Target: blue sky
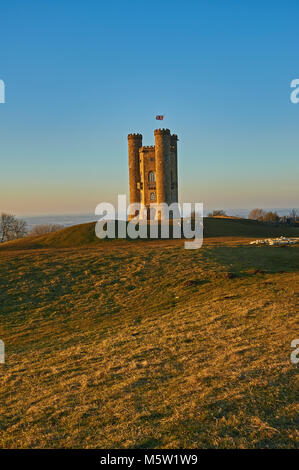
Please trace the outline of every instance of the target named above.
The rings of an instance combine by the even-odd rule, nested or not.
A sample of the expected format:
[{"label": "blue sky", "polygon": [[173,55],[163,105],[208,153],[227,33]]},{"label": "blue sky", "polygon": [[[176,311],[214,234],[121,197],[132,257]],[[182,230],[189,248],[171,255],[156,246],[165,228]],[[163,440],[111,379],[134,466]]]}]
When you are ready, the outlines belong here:
[{"label": "blue sky", "polygon": [[37,0],[9,0],[0,2],[1,25],[0,34],[0,77],[6,84],[6,104],[0,104],[0,210],[11,211],[19,215],[25,214],[93,212],[96,205],[103,201],[115,202],[119,193],[128,193],[127,138],[128,132],[142,132],[144,145],[154,144],[153,130],[162,125],[154,119],[156,114],[165,114],[163,125],[179,135],[179,200],[203,202],[206,208],[298,207],[298,188],[299,106],[290,102],[290,81],[299,77],[299,57],[298,42],[299,4],[297,0],[265,1],[248,0],[146,1],[53,0],[41,2]]}]

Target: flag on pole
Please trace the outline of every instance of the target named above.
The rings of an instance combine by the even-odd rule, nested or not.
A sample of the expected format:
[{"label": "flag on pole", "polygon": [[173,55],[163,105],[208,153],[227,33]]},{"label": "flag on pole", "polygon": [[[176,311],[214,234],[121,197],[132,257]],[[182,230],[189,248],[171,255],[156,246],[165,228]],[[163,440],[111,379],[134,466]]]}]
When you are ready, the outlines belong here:
[{"label": "flag on pole", "polygon": [[156,120],[163,120],[164,119],[164,115],[156,115]]}]

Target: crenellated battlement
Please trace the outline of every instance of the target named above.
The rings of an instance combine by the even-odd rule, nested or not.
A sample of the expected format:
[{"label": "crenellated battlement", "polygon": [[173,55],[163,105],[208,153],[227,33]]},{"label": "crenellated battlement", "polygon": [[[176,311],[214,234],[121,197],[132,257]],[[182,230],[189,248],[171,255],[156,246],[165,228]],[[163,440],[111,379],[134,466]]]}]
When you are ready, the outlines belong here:
[{"label": "crenellated battlement", "polygon": [[161,128],[163,129],[155,129],[154,132],[155,135],[170,135],[170,131],[171,130],[167,129]]},{"label": "crenellated battlement", "polygon": [[128,139],[138,139],[142,138],[142,134],[136,133],[130,133],[132,134],[128,134]]},{"label": "crenellated battlement", "polygon": [[142,152],[146,152],[153,151],[155,150],[155,146],[144,146],[140,147],[139,151]]}]

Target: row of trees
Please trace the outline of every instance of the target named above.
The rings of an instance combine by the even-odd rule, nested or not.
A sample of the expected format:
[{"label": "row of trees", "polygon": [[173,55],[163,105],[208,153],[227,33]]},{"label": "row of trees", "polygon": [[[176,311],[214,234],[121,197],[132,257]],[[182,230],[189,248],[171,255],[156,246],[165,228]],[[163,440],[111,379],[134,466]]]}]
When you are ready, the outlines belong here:
[{"label": "row of trees", "polygon": [[263,211],[265,210],[258,208],[254,208],[249,214],[248,218],[254,220],[271,223],[281,223],[296,224],[299,219],[299,215],[297,210],[296,209],[292,209],[288,216],[280,216],[274,211]]},{"label": "row of trees", "polygon": [[60,230],[63,226],[56,224],[43,224],[34,226],[30,232],[28,229],[28,225],[24,220],[16,218],[13,214],[1,213],[0,218],[0,243],[2,243],[27,236],[29,235],[33,236],[37,235],[41,235],[53,232]]},{"label": "row of trees", "polygon": [[[299,214],[296,209],[292,209],[289,214],[290,215],[284,216],[280,216],[274,211],[266,211],[259,208],[255,208],[249,213],[248,218],[254,220],[260,221],[268,223],[275,223],[294,224],[299,223]],[[220,217],[227,216],[224,210],[214,210],[207,215],[210,217]]]},{"label": "row of trees", "polygon": [[34,228],[30,231],[30,235],[34,236],[37,235],[42,235],[50,233],[55,232],[63,228],[63,226],[58,224],[42,224],[32,227]]}]

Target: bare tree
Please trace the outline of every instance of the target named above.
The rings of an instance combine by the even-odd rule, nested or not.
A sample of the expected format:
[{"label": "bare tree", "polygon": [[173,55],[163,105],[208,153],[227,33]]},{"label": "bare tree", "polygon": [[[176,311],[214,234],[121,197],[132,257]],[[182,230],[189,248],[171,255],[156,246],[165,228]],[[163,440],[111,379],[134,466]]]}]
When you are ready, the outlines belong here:
[{"label": "bare tree", "polygon": [[297,222],[296,221],[298,217],[298,212],[294,207],[290,212],[289,216],[293,222]]},{"label": "bare tree", "polygon": [[259,208],[254,208],[256,209],[252,209],[248,216],[248,218],[254,220],[262,221],[264,220],[265,212],[264,210]]},{"label": "bare tree", "polygon": [[25,221],[17,218],[12,214],[1,213],[0,218],[0,243],[23,237],[27,235],[27,225]]},{"label": "bare tree", "polygon": [[37,225],[31,230],[30,235],[36,236],[37,235],[42,235],[50,233],[55,232],[64,228],[62,225],[56,224],[39,224],[41,225]]},{"label": "bare tree", "polygon": [[9,238],[9,234],[11,230],[11,215],[4,213],[2,213],[0,217],[0,242],[2,243],[8,240]]},{"label": "bare tree", "polygon": [[19,239],[17,238],[22,238],[26,236],[28,232],[27,229],[27,223],[23,220],[19,219],[21,220],[15,218],[13,221],[13,230],[14,238]]}]

